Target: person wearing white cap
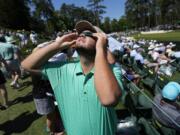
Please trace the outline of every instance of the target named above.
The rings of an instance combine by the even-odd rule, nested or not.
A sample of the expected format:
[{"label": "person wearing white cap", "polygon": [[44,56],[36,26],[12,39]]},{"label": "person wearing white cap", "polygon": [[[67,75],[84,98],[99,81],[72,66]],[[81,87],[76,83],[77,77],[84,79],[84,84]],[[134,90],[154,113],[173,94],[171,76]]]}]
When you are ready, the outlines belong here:
[{"label": "person wearing white cap", "polygon": [[180,90],[180,84],[179,84],[176,82],[170,82],[166,85],[165,85],[161,93],[161,94],[156,95],[154,99],[155,104],[153,106],[152,111],[153,109],[153,114],[158,121],[162,124],[168,127],[173,128],[179,132],[180,132],[180,106],[177,102],[178,98],[179,100]]},{"label": "person wearing white cap", "polygon": [[146,59],[142,56],[141,52],[143,52],[143,51],[140,47],[138,50],[137,48],[137,53],[134,58],[136,62],[141,69],[143,69],[143,65],[147,65],[149,67],[154,67],[154,70],[157,71],[158,69],[158,63],[152,63]]},{"label": "person wearing white cap", "polygon": [[160,43],[160,45],[159,43],[157,47],[156,45],[156,50],[161,53],[165,52],[166,47],[162,44],[164,43]]},{"label": "person wearing white cap", "polygon": [[153,50],[155,47],[154,43],[153,45],[152,43],[148,48],[148,50]]},{"label": "person wearing white cap", "polygon": [[130,50],[130,57],[135,57],[137,54],[137,50],[140,46],[139,47],[136,43],[133,47],[133,50]]},{"label": "person wearing white cap", "polygon": [[173,48],[170,44],[166,46],[166,53],[167,53],[169,57],[180,59],[180,51],[174,51],[172,50]]},{"label": "person wearing white cap", "polygon": [[165,53],[159,53],[159,49],[156,48],[152,51],[148,52],[148,55],[149,53],[152,58],[154,62],[156,62],[161,65],[164,64],[168,64],[168,62],[172,62],[170,61],[172,60],[165,55],[163,54]]},{"label": "person wearing white cap", "polygon": [[175,47],[176,45],[177,44],[173,44],[171,41],[169,44],[171,47]]},{"label": "person wearing white cap", "polygon": [[[41,73],[48,77],[52,86],[59,108],[66,131],[68,135],[115,135],[116,129],[116,122],[117,122],[115,110],[114,110],[113,106],[117,104],[122,94],[121,72],[118,67],[113,65],[109,65],[107,58],[107,37],[104,33],[99,33],[96,28],[90,22],[86,21],[79,21],[75,27],[78,33],[71,33],[58,38],[52,44],[41,49],[32,54],[28,57],[22,62],[22,66],[27,70],[31,72],[36,69],[41,69]],[[71,61],[55,63],[47,63],[48,59],[55,54],[60,51],[66,48],[70,48],[74,47],[78,53],[80,61]]]}]

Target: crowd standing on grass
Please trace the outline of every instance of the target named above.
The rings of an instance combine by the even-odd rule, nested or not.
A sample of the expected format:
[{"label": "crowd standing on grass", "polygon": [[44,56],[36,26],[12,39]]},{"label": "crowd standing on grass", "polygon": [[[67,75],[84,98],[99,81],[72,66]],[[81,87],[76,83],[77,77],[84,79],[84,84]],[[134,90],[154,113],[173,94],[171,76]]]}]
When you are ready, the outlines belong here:
[{"label": "crowd standing on grass", "polygon": [[[51,135],[63,135],[65,132],[69,135],[94,135],[119,135],[116,131],[117,118],[114,107],[125,94],[126,89],[123,88],[124,83],[121,76],[124,76],[138,86],[144,78],[140,73],[134,70],[133,66],[136,65],[142,71],[144,67],[152,69],[155,74],[172,77],[175,71],[180,69],[180,51],[176,49],[176,45],[171,42],[167,44],[159,42],[155,40],[135,40],[128,37],[122,36],[115,39],[113,34],[108,35],[101,31],[98,27],[94,26],[88,21],[78,21],[73,31],[62,32],[58,32],[55,40],[45,42],[38,45],[38,34],[32,31],[28,33],[24,30],[14,32],[0,30],[0,60],[1,64],[0,77],[0,91],[3,99],[3,103],[0,107],[2,109],[6,109],[11,105],[8,101],[8,91],[5,86],[6,79],[11,78],[12,82],[8,85],[17,90],[22,87],[19,81],[25,71],[31,74],[33,85],[33,97],[37,113],[46,117],[46,121],[47,129]],[[179,126],[180,108],[178,103],[180,91],[180,86],[178,82],[170,82],[160,91],[153,93],[154,97],[154,101],[156,105],[152,107],[154,118],[161,124],[179,131]],[[33,46],[35,51],[23,61],[22,49],[28,46],[30,42]],[[167,116],[171,115],[172,110],[174,111],[172,117],[165,118],[167,112]],[[124,65],[128,65],[128,69],[124,69]]]},{"label": "crowd standing on grass", "polygon": [[[18,89],[22,86],[21,85],[19,82],[20,76],[21,78],[24,74],[24,70],[21,68],[20,64],[23,58],[22,51],[23,47],[27,46],[29,41],[30,40],[32,40],[32,39],[28,39],[27,35],[24,30],[20,31],[19,30],[15,32],[14,31],[6,30],[0,30],[0,69],[1,67],[0,74],[0,83],[1,81],[0,88],[1,93],[3,100],[3,105],[1,105],[1,109],[6,109],[9,107],[8,98],[8,91],[5,86],[6,80],[6,78],[12,80],[10,84],[9,84],[12,88],[17,89]],[[33,38],[33,41],[37,40],[37,36],[36,36]],[[35,33],[34,33],[34,34],[38,35]],[[33,42],[36,43],[38,42]]]}]

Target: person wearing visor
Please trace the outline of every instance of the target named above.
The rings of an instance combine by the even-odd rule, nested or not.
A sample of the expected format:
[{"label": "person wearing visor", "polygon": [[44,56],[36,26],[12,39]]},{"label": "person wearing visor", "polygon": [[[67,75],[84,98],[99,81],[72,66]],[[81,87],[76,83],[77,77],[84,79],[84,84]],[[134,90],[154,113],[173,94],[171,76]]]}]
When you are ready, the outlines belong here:
[{"label": "person wearing visor", "polygon": [[170,82],[166,85],[165,85],[161,93],[155,96],[154,101],[156,105],[153,105],[153,109],[152,107],[154,117],[163,125],[167,127],[173,128],[179,132],[180,132],[180,105],[179,105],[177,100],[179,100],[180,94],[180,84],[179,84],[176,82]]},{"label": "person wearing visor", "polygon": [[[49,78],[51,84],[57,101],[59,106],[59,111],[60,111],[65,129],[68,135],[115,135],[117,121],[115,112],[114,107],[118,102],[122,93],[121,71],[118,69],[120,68],[110,64],[107,57],[107,37],[104,33],[100,33],[90,22],[86,21],[78,21],[75,27],[77,33],[73,33],[67,34],[61,37],[57,37],[55,41],[49,45],[37,51],[26,58],[22,63],[22,67],[27,70],[31,72],[37,72],[39,69],[43,75]],[[75,48],[79,56],[79,61],[70,61],[55,63],[47,63],[48,59],[58,52],[68,48]]]}]

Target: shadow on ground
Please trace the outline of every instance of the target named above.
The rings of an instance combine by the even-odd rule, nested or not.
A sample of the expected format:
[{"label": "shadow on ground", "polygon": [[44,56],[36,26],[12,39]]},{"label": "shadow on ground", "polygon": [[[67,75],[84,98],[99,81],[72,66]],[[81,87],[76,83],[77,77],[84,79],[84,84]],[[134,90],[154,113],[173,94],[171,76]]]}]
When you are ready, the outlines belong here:
[{"label": "shadow on ground", "polygon": [[22,97],[18,97],[15,99],[11,101],[10,100],[10,105],[12,105],[17,104],[21,102],[22,103],[27,103],[33,101],[33,99],[32,92],[29,92],[28,94]]},{"label": "shadow on ground", "polygon": [[10,135],[14,133],[21,133],[25,131],[33,122],[41,117],[40,114],[39,116],[35,110],[33,113],[30,113],[27,111],[23,113],[18,116],[13,120],[10,120],[5,122],[1,124],[0,125],[0,130],[4,132],[4,134],[2,135]]},{"label": "shadow on ground", "polygon": [[31,85],[32,85],[32,82],[31,81],[27,81],[22,83],[20,88],[18,89],[15,90],[21,91],[25,89]]},{"label": "shadow on ground", "polygon": [[37,112],[35,111],[31,113],[30,113],[27,111],[23,113],[18,116],[13,120],[10,120],[4,123],[0,124],[0,130],[4,132],[4,134],[2,135],[10,135],[14,133],[21,133],[28,129],[31,124],[36,120],[40,118],[41,116],[37,114]]}]

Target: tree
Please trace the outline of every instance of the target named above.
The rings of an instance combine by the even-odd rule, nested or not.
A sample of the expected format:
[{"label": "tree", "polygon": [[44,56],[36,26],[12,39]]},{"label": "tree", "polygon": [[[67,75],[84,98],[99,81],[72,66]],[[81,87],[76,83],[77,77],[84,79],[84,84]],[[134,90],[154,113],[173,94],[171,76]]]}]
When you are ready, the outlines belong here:
[{"label": "tree", "polygon": [[32,0],[32,6],[36,7],[35,8],[33,12],[33,16],[37,18],[46,20],[52,17],[54,12],[54,8],[52,3],[51,0]]},{"label": "tree", "polygon": [[180,17],[178,11],[180,6],[180,2],[176,0],[161,0],[161,4],[160,6],[162,17],[162,23],[164,24],[168,24],[168,23],[172,24],[176,22],[178,19],[179,18],[180,20]]},{"label": "tree", "polygon": [[93,12],[90,10],[88,10],[83,7],[77,7],[73,4],[68,4],[70,5],[63,3],[61,7],[59,13],[59,17],[60,15],[61,21],[62,19],[65,25],[66,25],[66,29],[72,29],[70,30],[74,29],[74,26],[77,21],[82,20],[87,20],[93,23],[94,23]]},{"label": "tree", "polygon": [[139,15],[138,6],[138,0],[127,0],[125,4],[125,11],[128,21],[129,22],[131,26],[135,28],[136,27],[137,28],[138,27],[138,23],[140,23],[139,21],[139,17],[138,13]]},{"label": "tree", "polygon": [[30,23],[30,27],[29,25],[31,31],[32,30],[33,30],[39,33],[44,32],[45,32],[46,27],[44,21],[33,17],[31,17],[31,19],[29,23]]},{"label": "tree", "polygon": [[102,22],[102,28],[105,32],[106,33],[110,33],[111,31],[111,21],[109,17],[105,17],[104,22],[103,24]]},{"label": "tree", "polygon": [[117,32],[119,29],[119,25],[117,19],[113,19],[111,22],[111,28],[113,32]]},{"label": "tree", "polygon": [[89,0],[88,2],[88,4],[89,2],[88,7],[90,7],[94,14],[95,20],[97,26],[100,26],[100,21],[102,18],[102,16],[101,15],[105,13],[105,10],[103,9],[107,8],[105,6],[101,4],[104,0]]},{"label": "tree", "polygon": [[180,19],[180,13],[179,15],[180,9],[180,1],[178,0],[127,0],[125,4],[125,7],[126,17],[128,21],[128,23],[131,23],[130,26],[138,28],[139,27],[143,27],[148,25],[150,27],[162,24],[173,24],[179,21]]},{"label": "tree", "polygon": [[29,29],[29,25],[30,15],[28,5],[28,0],[1,0],[0,3],[0,24],[2,27],[14,29]]},{"label": "tree", "polygon": [[118,31],[120,31],[129,30],[127,29],[132,27],[128,25],[128,22],[126,16],[123,16],[119,19],[118,24]]},{"label": "tree", "polygon": [[42,22],[43,20],[45,28],[44,30],[46,33],[50,33],[50,34],[57,30],[57,25],[58,27],[57,23],[58,18],[56,14],[52,3],[51,0],[32,0],[31,2],[32,4],[30,5],[34,6],[33,16],[34,20],[38,21],[36,22]]}]

